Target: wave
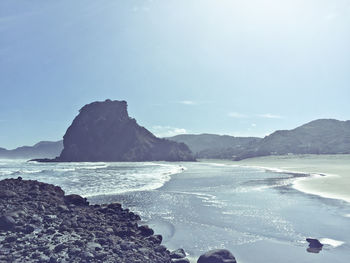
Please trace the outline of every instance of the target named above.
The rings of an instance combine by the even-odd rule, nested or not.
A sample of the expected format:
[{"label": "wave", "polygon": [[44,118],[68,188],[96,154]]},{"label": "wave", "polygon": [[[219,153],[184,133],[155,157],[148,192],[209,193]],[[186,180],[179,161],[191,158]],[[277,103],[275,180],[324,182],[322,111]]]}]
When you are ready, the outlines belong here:
[{"label": "wave", "polygon": [[[129,192],[142,191],[148,191],[155,190],[162,187],[167,182],[171,179],[171,175],[181,173],[185,170],[184,167],[176,165],[160,164],[149,164],[143,165],[124,171],[124,173],[120,173],[114,174],[112,171],[111,174],[100,175],[94,178],[89,178],[89,182],[95,182],[95,187],[84,189],[82,195],[85,197],[89,197],[101,195],[108,195],[121,194]],[[113,168],[112,164],[109,168]],[[107,168],[105,172],[109,171]],[[144,171],[145,167],[147,171]]]}]

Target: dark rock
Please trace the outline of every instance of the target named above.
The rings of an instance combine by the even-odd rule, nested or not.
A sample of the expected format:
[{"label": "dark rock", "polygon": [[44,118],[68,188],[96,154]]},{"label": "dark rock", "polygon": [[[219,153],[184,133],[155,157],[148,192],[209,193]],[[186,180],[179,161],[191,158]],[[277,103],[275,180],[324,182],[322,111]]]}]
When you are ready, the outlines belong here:
[{"label": "dark rock", "polygon": [[51,256],[49,260],[49,263],[57,263],[58,261],[56,256]]},{"label": "dark rock", "polygon": [[308,238],[305,240],[309,243],[309,247],[312,248],[322,248],[323,246],[322,242],[321,244],[320,241],[318,239]]},{"label": "dark rock", "polygon": [[119,210],[117,211],[121,210],[121,204],[119,203],[110,203],[112,204],[108,204],[107,208],[108,208],[115,210]]},{"label": "dark rock", "polygon": [[149,240],[154,244],[158,245],[162,243],[162,239],[163,239],[161,235],[152,235],[148,237],[148,241]]},{"label": "dark rock", "polygon": [[155,248],[156,253],[157,252],[163,252],[167,251],[167,248],[165,246],[161,245],[157,246]]},{"label": "dark rock", "polygon": [[26,227],[25,225],[24,233],[29,234],[33,232],[35,228],[31,225],[27,225]]},{"label": "dark rock", "polygon": [[[60,156],[52,160],[57,162],[74,161],[158,161],[162,160],[167,161],[195,161],[190,150],[185,144],[158,138],[149,131],[143,127],[138,125],[135,119],[130,118],[127,111],[127,103],[124,101],[115,101],[107,100],[103,102],[94,102],[83,107],[71,125],[67,130],[63,141],[64,147]],[[51,160],[35,160],[46,162]]]},{"label": "dark rock", "polygon": [[200,256],[197,262],[198,263],[236,263],[235,257],[229,251],[225,249],[215,249],[217,250],[212,250]]},{"label": "dark rock", "polygon": [[87,242],[87,248],[92,251],[98,251],[102,250],[102,246],[98,243],[93,242],[89,242],[88,244]]},{"label": "dark rock", "polygon": [[307,252],[312,253],[319,253],[322,249],[323,245],[319,240],[311,238],[307,238],[306,240],[309,244],[309,247],[307,248]]},{"label": "dark rock", "polygon": [[140,231],[142,235],[146,236],[150,236],[154,234],[154,233],[153,229],[149,228],[149,226],[148,225],[144,225],[139,227],[139,231]]},{"label": "dark rock", "polygon": [[58,208],[60,211],[68,212],[69,210],[67,206],[63,205],[59,205]]},{"label": "dark rock", "polygon": [[9,243],[14,242],[16,241],[16,237],[14,236],[9,236],[5,238],[5,242]]},{"label": "dark rock", "polygon": [[0,217],[0,230],[4,230],[6,231],[10,230],[14,228],[16,223],[13,217],[6,215]]},{"label": "dark rock", "polygon": [[186,258],[181,258],[179,259],[172,259],[171,262],[174,263],[190,263],[190,261]]},{"label": "dark rock", "polygon": [[7,198],[16,197],[17,195],[16,193],[10,190],[4,189],[3,191],[1,188],[0,193],[0,198]]},{"label": "dark rock", "polygon": [[170,254],[170,257],[173,259],[178,259],[187,257],[186,256],[186,254],[184,250],[180,248],[181,249],[178,249],[174,251],[173,250]]},{"label": "dark rock", "polygon": [[71,194],[73,195],[68,195],[64,197],[64,200],[66,204],[73,204],[79,206],[86,206],[90,204],[87,201],[87,199],[75,194]]},{"label": "dark rock", "polygon": [[60,245],[59,243],[56,247],[55,245],[54,252],[57,253],[58,253],[67,248],[67,245],[62,243]]}]

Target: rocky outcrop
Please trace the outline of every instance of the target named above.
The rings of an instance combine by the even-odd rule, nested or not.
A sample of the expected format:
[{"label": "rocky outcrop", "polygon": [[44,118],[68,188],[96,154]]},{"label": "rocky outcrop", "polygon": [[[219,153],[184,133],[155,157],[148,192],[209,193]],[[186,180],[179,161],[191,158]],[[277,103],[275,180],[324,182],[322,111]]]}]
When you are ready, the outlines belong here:
[{"label": "rocky outcrop", "polygon": [[307,249],[308,252],[313,253],[318,253],[322,250],[323,246],[323,244],[317,239],[310,238],[306,238],[306,241],[309,243],[309,247]]},{"label": "rocky outcrop", "polygon": [[225,249],[215,249],[217,250],[212,250],[200,256],[197,262],[198,263],[236,263],[236,259],[235,258],[231,253],[231,252]]},{"label": "rocky outcrop", "polygon": [[129,118],[127,110],[127,103],[124,101],[115,101],[107,100],[102,102],[95,102],[84,106],[80,112],[66,132],[63,142],[64,148],[60,156],[51,161],[67,162],[78,161],[146,161],[195,161],[189,148],[184,144],[158,138],[146,129],[138,125],[135,119]]},{"label": "rocky outcrop", "polygon": [[63,148],[63,142],[62,140],[60,141],[53,142],[49,141],[42,141],[32,146],[23,146],[12,150],[8,150],[3,148],[0,148],[0,158],[5,159],[22,159],[45,158],[53,158],[59,155],[61,152]]},{"label": "rocky outcrop", "polygon": [[292,130],[283,130],[277,131],[266,137],[258,143],[255,146],[244,151],[235,158],[235,160],[240,160],[253,157],[272,155],[301,154],[346,154],[350,153],[350,121],[342,121],[331,119],[319,119],[301,126]]},{"label": "rocky outcrop", "polygon": [[[123,209],[120,204],[116,203],[100,205],[89,205],[85,198],[75,195],[65,196],[64,191],[59,187],[35,181],[26,181],[19,178],[0,181],[0,193],[7,192],[0,200],[0,262],[98,262],[141,263],[161,263],[182,262],[186,261],[172,261],[171,255],[179,255],[178,251],[171,253],[161,244],[162,237],[154,234],[153,230],[146,226],[141,226],[137,223],[141,218],[127,209]],[[12,194],[8,195],[10,190]]]}]

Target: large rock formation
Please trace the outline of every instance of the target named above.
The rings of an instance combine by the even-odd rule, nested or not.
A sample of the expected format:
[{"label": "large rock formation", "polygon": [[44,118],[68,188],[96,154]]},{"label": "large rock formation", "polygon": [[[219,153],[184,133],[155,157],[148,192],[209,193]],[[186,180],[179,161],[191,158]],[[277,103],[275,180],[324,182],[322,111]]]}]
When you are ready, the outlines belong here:
[{"label": "large rock formation", "polygon": [[266,137],[258,143],[252,148],[242,152],[235,160],[239,160],[252,157],[272,155],[299,154],[346,154],[350,153],[350,121],[342,121],[331,119],[319,119],[306,124],[291,130],[283,130],[277,131]]},{"label": "large rock formation", "polygon": [[169,161],[193,161],[194,159],[190,150],[185,144],[158,138],[146,129],[138,125],[135,119],[129,117],[127,110],[127,103],[124,101],[115,101],[107,100],[103,102],[94,102],[83,107],[80,112],[66,132],[63,142],[64,148],[61,154],[55,161],[71,162],[72,161],[156,161],[160,160]]},{"label": "large rock formation", "polygon": [[174,141],[184,143],[189,146],[190,150],[194,153],[196,158],[209,159],[231,159],[245,151],[255,146],[263,138],[251,137],[235,137],[227,135],[205,134],[193,135],[195,134],[183,134],[172,137],[166,138]]}]

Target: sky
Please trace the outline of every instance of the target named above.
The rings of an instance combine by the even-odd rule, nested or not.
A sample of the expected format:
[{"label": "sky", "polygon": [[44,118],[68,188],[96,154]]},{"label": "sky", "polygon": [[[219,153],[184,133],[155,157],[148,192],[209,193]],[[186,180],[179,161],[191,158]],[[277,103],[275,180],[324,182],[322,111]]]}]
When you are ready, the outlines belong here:
[{"label": "sky", "polygon": [[212,133],[239,136],[264,136],[276,130],[291,129],[313,120],[323,118],[350,119],[350,0],[130,0],[0,0],[0,147],[11,149],[23,145],[32,145],[41,140],[60,140],[82,106],[88,103],[107,99],[128,101],[129,116],[159,136],[170,136],[183,133]]}]

